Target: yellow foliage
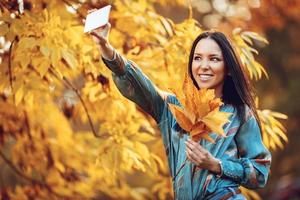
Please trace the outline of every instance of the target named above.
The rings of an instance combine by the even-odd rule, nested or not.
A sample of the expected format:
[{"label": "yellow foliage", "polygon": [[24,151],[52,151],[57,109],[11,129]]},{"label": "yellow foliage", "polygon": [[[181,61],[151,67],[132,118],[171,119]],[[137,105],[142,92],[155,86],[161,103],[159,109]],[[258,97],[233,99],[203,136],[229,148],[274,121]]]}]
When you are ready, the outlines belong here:
[{"label": "yellow foliage", "polygon": [[[103,7],[105,3],[62,1],[52,0],[48,1],[36,0],[25,1],[31,5],[31,11],[27,10],[21,15],[13,8],[2,7],[9,1],[4,0],[0,10],[0,39],[4,38],[5,44],[1,50],[0,77],[0,147],[2,158],[7,158],[13,170],[27,182],[18,180],[15,188],[3,189],[2,194],[6,194],[12,199],[29,199],[33,196],[38,199],[85,199],[98,198],[125,199],[169,199],[173,197],[172,187],[166,159],[158,129],[152,119],[133,104],[120,95],[111,78],[111,74],[101,61],[99,52],[91,38],[83,33],[82,19],[89,9],[96,5]],[[183,0],[169,1],[143,0],[129,1],[117,0],[112,2],[110,43],[123,55],[139,64],[144,73],[160,88],[165,89],[169,87],[179,88],[186,72],[187,60],[192,42],[202,31],[198,22],[190,16],[180,23],[176,23],[156,12],[154,4],[167,5],[190,6],[190,2]],[[203,130],[216,132],[222,134],[222,126],[227,120],[230,114],[219,112],[220,99],[215,99],[212,91],[198,91],[186,84],[189,92],[187,97],[182,94],[177,95],[184,108],[169,105],[177,117],[187,121],[180,125],[194,136],[210,139],[208,135],[198,134]],[[233,32],[234,41],[241,59],[252,78],[258,79],[267,74],[253,56],[257,51],[250,46],[253,40],[267,41],[255,33],[238,31]],[[287,141],[284,128],[277,119],[286,117],[275,112],[265,110],[259,112],[263,123],[263,139],[265,144],[272,149],[282,146],[281,140]],[[141,183],[127,178],[142,174],[147,177],[147,184],[139,187],[133,186]],[[88,125],[88,113],[100,138],[95,138]],[[77,9],[77,13],[67,11],[67,5]]]},{"label": "yellow foliage", "polygon": [[283,125],[277,120],[280,119],[287,119],[288,117],[284,114],[266,109],[267,110],[258,110],[259,117],[262,122],[262,135],[263,141],[267,148],[268,148],[272,150],[276,150],[278,146],[280,149],[284,149],[284,142],[288,142],[288,139],[286,135],[286,131],[287,131]]},{"label": "yellow foliage", "polygon": [[239,28],[237,28],[233,30],[233,38],[236,48],[237,52],[240,56],[240,59],[242,63],[245,67],[251,79],[255,79],[256,80],[261,79],[263,74],[268,78],[268,75],[263,66],[254,59],[254,54],[258,54],[257,50],[256,50],[249,45],[253,45],[253,44],[252,40],[257,41],[259,41],[268,44],[268,41],[264,38],[256,33],[255,32],[243,31]]},{"label": "yellow foliage", "polygon": [[101,133],[107,133],[111,136],[100,143],[102,144],[99,149],[99,155],[97,163],[103,167],[113,175],[118,175],[119,172],[125,171],[131,173],[135,170],[140,170],[145,172],[146,168],[145,164],[146,165],[150,165],[151,159],[154,159],[151,153],[146,145],[141,142],[150,142],[154,140],[154,136],[148,135],[144,133],[139,133],[140,124],[126,125],[131,122],[125,122],[119,121],[114,123],[110,121],[102,124],[101,129]]}]

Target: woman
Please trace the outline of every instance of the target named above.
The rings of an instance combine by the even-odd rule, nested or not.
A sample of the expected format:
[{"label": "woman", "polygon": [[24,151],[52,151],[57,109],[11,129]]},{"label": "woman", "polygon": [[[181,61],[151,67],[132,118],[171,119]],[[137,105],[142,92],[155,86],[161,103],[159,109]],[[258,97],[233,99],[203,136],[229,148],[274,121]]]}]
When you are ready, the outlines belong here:
[{"label": "woman", "polygon": [[[176,199],[246,199],[237,187],[244,186],[248,188],[263,188],[267,181],[271,159],[271,155],[262,142],[259,121],[250,88],[249,82],[228,39],[221,32],[204,32],[195,39],[190,52],[188,69],[190,77],[197,88],[207,88],[215,90],[216,97],[222,98],[224,104],[220,109],[224,112],[231,112],[230,122],[223,127],[227,137],[218,137],[214,132],[209,135],[215,139],[215,144],[202,140],[198,143],[191,141],[186,133],[183,137],[179,137],[179,132],[182,131],[168,107],[168,103],[180,105],[175,96],[159,91],[141,71],[136,64],[117,53],[109,43],[108,39],[110,24],[92,32],[93,38],[97,43],[101,52],[103,61],[113,73],[113,80],[123,95],[137,104],[152,116],[157,122],[161,132],[168,160],[170,172],[173,179],[173,187]],[[187,157],[189,162],[180,170]]]}]

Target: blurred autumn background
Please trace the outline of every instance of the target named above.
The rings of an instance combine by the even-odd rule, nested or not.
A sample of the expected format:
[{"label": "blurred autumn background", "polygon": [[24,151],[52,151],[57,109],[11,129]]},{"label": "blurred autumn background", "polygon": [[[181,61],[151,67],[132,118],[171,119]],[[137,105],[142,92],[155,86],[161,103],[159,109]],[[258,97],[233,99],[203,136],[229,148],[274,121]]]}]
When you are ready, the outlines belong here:
[{"label": "blurred autumn background", "polygon": [[0,183],[2,199],[169,199],[173,197],[172,187],[164,151],[158,130],[152,119],[132,103],[122,97],[113,84],[110,73],[100,59],[100,55],[89,35],[83,33],[82,21],[89,10],[111,4],[112,8],[110,19],[112,26],[110,41],[117,50],[128,58],[134,60],[158,87],[164,89],[180,87],[187,65],[189,49],[193,40],[201,31],[214,28],[223,31],[231,38],[256,88],[259,113],[263,123],[263,141],[272,152],[273,158],[270,178],[266,188],[254,191],[242,189],[249,199],[300,199],[300,170],[299,148],[300,96],[300,0],[124,0],[112,0],[108,1],[82,0],[0,0]]}]

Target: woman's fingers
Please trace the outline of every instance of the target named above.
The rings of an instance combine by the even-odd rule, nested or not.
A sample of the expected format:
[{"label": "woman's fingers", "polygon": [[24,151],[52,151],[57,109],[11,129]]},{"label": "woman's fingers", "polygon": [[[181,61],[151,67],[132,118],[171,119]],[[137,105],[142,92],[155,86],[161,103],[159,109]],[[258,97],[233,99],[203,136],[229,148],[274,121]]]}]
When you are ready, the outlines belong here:
[{"label": "woman's fingers", "polygon": [[103,31],[105,29],[106,25],[102,26],[97,28],[98,29],[93,30],[93,32],[99,33]]},{"label": "woman's fingers", "polygon": [[188,159],[192,162],[198,165],[199,164],[195,156],[191,150],[190,149],[186,149],[186,154]]},{"label": "woman's fingers", "polygon": [[94,8],[95,9],[91,9],[87,11],[88,13],[88,14],[92,12],[98,10]]},{"label": "woman's fingers", "polygon": [[109,30],[111,28],[111,24],[109,22],[105,25]]},{"label": "woman's fingers", "polygon": [[91,34],[92,35],[96,38],[94,39],[98,39],[99,42],[99,40],[102,41],[108,40],[109,31],[111,26],[110,23],[107,23],[107,24],[92,31]]},{"label": "woman's fingers", "polygon": [[107,31],[109,31],[111,27],[111,25],[108,21],[108,23],[92,31],[92,32],[101,33]]},{"label": "woman's fingers", "polygon": [[185,142],[186,145],[186,149],[187,157],[193,162],[199,166],[203,166],[203,167],[210,163],[211,158],[211,154],[204,148],[198,143],[193,141],[189,139]]},{"label": "woman's fingers", "polygon": [[205,152],[206,150],[202,147],[201,146],[201,145],[197,143],[190,140],[187,140],[186,142],[186,146],[194,152],[196,152],[200,153],[200,154]]},{"label": "woman's fingers", "polygon": [[192,148],[188,143],[186,146],[186,153],[190,156],[188,157],[192,157],[195,161],[199,159],[200,157],[201,159],[201,152],[197,150],[194,148]]},{"label": "woman's fingers", "polygon": [[205,169],[211,170],[215,170],[216,171],[214,168],[216,161],[216,160],[211,154],[211,153],[204,148],[198,143],[191,140],[188,140],[185,142],[186,146],[186,155],[189,160],[194,163],[199,167]]}]

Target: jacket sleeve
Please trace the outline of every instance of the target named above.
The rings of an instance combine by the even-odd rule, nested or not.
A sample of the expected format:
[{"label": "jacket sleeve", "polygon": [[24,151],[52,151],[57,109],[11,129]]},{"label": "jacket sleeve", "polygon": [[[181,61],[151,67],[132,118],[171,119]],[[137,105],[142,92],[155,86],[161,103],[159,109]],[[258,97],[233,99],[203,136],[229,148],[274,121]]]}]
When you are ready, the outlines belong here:
[{"label": "jacket sleeve", "polygon": [[149,79],[146,75],[144,75],[140,69],[135,63],[131,61],[126,59],[122,56],[116,51],[114,51],[114,57],[111,61],[103,58],[102,59],[105,64],[113,73],[113,79],[117,87],[122,95],[134,102],[139,106],[146,112],[148,113],[159,123],[163,110],[165,103],[163,98],[159,91]]},{"label": "jacket sleeve", "polygon": [[262,141],[261,134],[256,118],[252,115],[240,128],[238,132],[235,136],[239,158],[221,159],[221,165],[222,177],[230,178],[245,187],[254,189],[255,188],[260,188],[264,187],[267,181],[271,162],[271,155],[267,148],[264,145]]}]

